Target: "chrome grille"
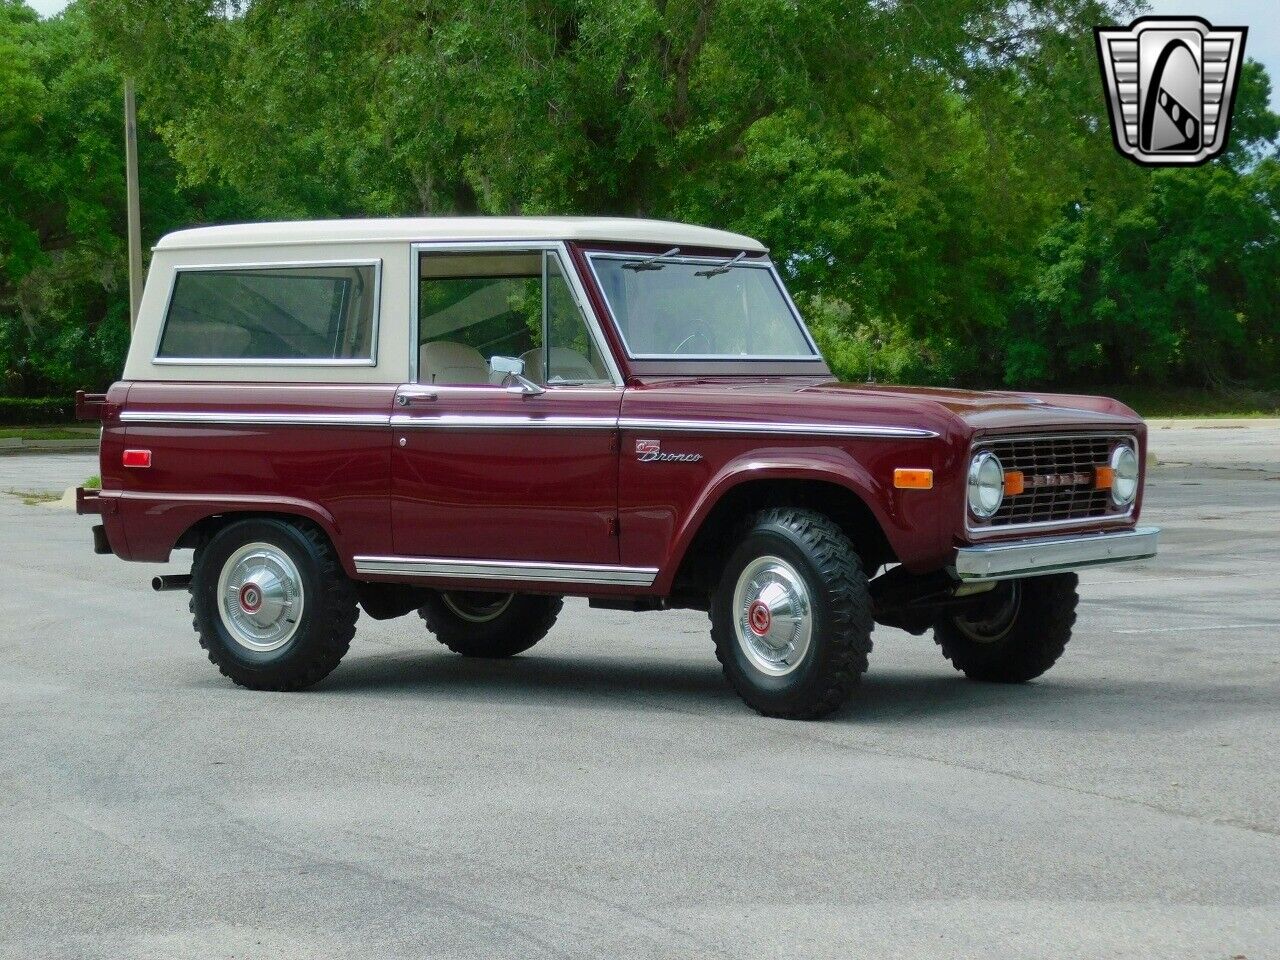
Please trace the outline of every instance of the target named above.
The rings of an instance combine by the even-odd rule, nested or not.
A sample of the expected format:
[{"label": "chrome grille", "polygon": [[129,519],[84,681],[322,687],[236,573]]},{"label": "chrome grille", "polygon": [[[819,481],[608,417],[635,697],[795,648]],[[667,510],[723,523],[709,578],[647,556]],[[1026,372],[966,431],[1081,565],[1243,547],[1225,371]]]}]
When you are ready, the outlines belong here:
[{"label": "chrome grille", "polygon": [[970,520],[971,524],[985,528],[1090,519],[1117,515],[1108,490],[1095,488],[1095,468],[1108,465],[1110,452],[1118,440],[1134,441],[1129,435],[1060,434],[1055,435],[984,439],[975,445],[975,450],[989,450],[998,457],[1005,472],[1021,471],[1025,482],[1024,492],[1017,495],[1006,494],[1000,507],[990,519],[980,523]]}]

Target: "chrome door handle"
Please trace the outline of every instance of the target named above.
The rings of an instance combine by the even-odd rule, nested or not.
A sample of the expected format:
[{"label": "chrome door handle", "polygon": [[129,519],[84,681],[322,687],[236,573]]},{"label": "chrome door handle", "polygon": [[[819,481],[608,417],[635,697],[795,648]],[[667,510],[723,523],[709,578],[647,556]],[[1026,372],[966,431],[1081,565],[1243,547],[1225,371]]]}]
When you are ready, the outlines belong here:
[{"label": "chrome door handle", "polygon": [[416,403],[424,403],[434,401],[438,399],[438,394],[433,392],[426,392],[414,394],[398,394],[395,399],[396,404],[402,407],[406,407]]}]

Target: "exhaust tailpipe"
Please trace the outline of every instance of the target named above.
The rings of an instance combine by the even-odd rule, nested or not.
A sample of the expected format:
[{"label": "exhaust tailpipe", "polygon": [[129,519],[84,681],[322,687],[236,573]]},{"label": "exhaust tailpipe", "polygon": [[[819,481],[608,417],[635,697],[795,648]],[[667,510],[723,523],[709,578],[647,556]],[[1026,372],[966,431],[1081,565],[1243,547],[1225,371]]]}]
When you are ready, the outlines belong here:
[{"label": "exhaust tailpipe", "polygon": [[188,588],[192,579],[190,574],[181,574],[179,575],[165,575],[157,576],[152,579],[152,589],[158,592],[166,591],[183,590]]}]

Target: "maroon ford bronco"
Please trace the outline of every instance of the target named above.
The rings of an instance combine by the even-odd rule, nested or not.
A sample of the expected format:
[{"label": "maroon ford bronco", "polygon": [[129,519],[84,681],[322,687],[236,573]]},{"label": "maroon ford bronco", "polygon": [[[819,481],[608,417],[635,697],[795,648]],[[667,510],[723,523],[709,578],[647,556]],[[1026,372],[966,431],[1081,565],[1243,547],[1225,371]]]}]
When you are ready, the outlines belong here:
[{"label": "maroon ford bronco", "polygon": [[336,667],[352,642],[359,610],[378,620],[418,611],[435,638],[465,657],[513,657],[543,639],[569,594],[613,610],[706,609],[717,655],[732,686],[756,711],[775,716],[815,718],[840,706],[866,668],[875,622],[933,635],[947,658],[971,679],[1021,683],[1044,673],[1065,649],[1076,616],[1077,568],[1154,556],[1158,531],[1138,526],[1147,430],[1120,402],[1096,397],[884,387],[834,381],[763,246],[746,236],[673,223],[605,218],[452,218],[282,223],[193,229],[165,236],[156,247],[124,375],[107,393],[79,397],[80,415],[102,420],[101,491],[80,490],[79,512],[101,515],[94,548],[128,561],[167,562],[173,550],[194,550],[190,575],[156,577],[156,589],[189,589],[196,630],[211,661],[238,685],[285,691],[314,685]]}]

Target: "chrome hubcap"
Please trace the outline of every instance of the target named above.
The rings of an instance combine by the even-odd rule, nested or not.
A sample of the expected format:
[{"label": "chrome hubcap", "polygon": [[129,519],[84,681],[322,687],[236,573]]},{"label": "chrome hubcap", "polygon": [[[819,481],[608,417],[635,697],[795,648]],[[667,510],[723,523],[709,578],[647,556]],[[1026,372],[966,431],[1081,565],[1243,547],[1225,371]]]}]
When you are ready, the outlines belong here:
[{"label": "chrome hubcap", "polygon": [[304,595],[301,577],[295,564],[280,547],[256,541],[241,547],[228,558],[223,567],[218,584],[219,611],[223,624],[232,638],[247,649],[257,652],[271,652],[285,645],[295,633],[303,609]]},{"label": "chrome hubcap", "polygon": [[442,601],[449,610],[459,617],[470,622],[481,623],[496,619],[509,607],[515,595],[511,593],[506,594],[486,592],[461,591],[457,592],[442,592],[440,596]]},{"label": "chrome hubcap", "polygon": [[754,667],[770,676],[783,676],[795,670],[806,656],[812,640],[813,618],[809,591],[796,569],[786,561],[774,556],[763,556],[752,561],[740,574],[734,593],[735,631],[739,647]]}]

